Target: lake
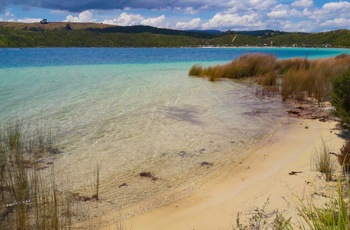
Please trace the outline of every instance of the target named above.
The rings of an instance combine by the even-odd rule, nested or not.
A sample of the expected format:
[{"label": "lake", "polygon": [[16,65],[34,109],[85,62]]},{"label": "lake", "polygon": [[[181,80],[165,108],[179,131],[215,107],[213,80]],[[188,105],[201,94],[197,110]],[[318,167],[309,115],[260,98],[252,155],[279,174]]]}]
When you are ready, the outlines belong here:
[{"label": "lake", "polygon": [[[285,114],[284,104],[279,99],[261,99],[255,95],[256,86],[228,80],[212,83],[203,79],[188,77],[188,71],[193,64],[212,65],[225,63],[245,53],[269,53],[281,58],[299,57],[312,59],[335,56],[344,53],[350,54],[348,49],[274,48],[50,48],[26,49],[2,49],[0,53],[0,124],[6,124],[9,120],[18,119],[27,124],[51,129],[62,152],[55,161],[55,170],[59,176],[61,185],[69,183],[69,188],[82,194],[90,195],[94,172],[97,164],[101,166],[101,196],[106,203],[99,206],[106,211],[113,209],[130,209],[128,216],[162,205],[185,196],[197,189],[204,183],[222,175],[260,142],[267,135],[271,134]],[[153,181],[139,176],[140,172],[149,172],[159,179]]]}]

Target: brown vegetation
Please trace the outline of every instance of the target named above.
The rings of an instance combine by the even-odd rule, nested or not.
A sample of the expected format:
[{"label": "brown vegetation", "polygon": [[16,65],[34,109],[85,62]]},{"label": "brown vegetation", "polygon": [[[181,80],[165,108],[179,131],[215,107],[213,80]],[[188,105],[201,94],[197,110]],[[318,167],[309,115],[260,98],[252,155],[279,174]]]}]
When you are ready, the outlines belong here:
[{"label": "brown vegetation", "polygon": [[344,173],[350,173],[350,137],[341,148],[339,153],[335,153],[331,152],[330,154],[331,154],[335,155],[338,159],[339,164],[342,166]]},{"label": "brown vegetation", "polygon": [[[50,131],[45,131],[41,128],[35,129],[28,128],[24,129],[20,121],[16,121],[0,127],[0,229],[69,229],[77,213],[77,202],[69,191],[61,191],[56,184],[55,174],[52,160],[46,161],[54,154],[62,153],[59,149],[53,145],[54,141]],[[48,170],[40,170],[46,168]]]},{"label": "brown vegetation", "polygon": [[[256,77],[258,83],[264,86],[267,86],[274,90],[279,89],[283,100],[291,98],[298,100],[303,100],[308,97],[316,99],[319,103],[330,99],[332,84],[331,85],[332,78],[336,77],[350,70],[350,55],[340,55],[334,58],[311,60],[297,58],[282,60],[276,59],[274,55],[254,53],[256,54],[245,54],[232,62],[227,64],[204,68],[200,65],[196,65],[191,68],[189,72],[189,76],[194,76],[206,78],[211,81],[216,81],[222,78],[237,79],[248,77]],[[283,81],[277,81],[280,77]]]}]

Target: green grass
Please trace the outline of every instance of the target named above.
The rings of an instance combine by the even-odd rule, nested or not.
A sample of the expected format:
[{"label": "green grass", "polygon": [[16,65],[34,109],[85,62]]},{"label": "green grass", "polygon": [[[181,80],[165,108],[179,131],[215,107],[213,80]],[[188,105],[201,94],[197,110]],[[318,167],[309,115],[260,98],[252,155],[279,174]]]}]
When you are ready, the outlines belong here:
[{"label": "green grass", "polygon": [[334,178],[333,177],[335,171],[335,167],[334,162],[331,158],[331,155],[328,147],[323,140],[322,143],[321,149],[319,150],[317,150],[317,154],[315,164],[317,172],[318,171],[325,175],[325,177],[326,181],[330,181]]},{"label": "green grass", "polygon": [[41,170],[43,167],[42,159],[51,154],[50,152],[54,147],[54,140],[49,129],[47,132],[44,128],[36,128],[26,127],[19,121],[16,121],[8,123],[0,128],[0,187],[1,193],[0,202],[1,206],[0,215],[0,229],[65,229],[70,227],[72,215],[72,206],[71,202],[65,194],[59,191],[56,185],[53,165],[50,166],[51,170]]},{"label": "green grass", "polygon": [[337,189],[335,194],[331,194],[326,202],[319,202],[311,198],[304,202],[300,200],[298,206],[299,213],[303,221],[301,221],[299,225],[297,225],[298,229],[328,230],[346,230],[350,229],[350,224],[349,206],[348,202],[349,198],[349,192],[350,192],[348,183],[344,186],[339,180],[337,184]]}]

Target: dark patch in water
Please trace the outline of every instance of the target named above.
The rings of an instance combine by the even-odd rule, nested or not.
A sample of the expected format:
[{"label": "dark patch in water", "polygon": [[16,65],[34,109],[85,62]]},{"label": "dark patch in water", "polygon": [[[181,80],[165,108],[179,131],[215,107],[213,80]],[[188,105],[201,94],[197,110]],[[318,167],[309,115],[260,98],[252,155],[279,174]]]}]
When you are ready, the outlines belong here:
[{"label": "dark patch in water", "polygon": [[186,106],[181,108],[177,107],[168,107],[166,111],[166,117],[170,118],[175,120],[188,122],[195,125],[200,125],[203,123],[199,120],[198,116],[200,113],[200,111],[196,108],[192,106]]}]

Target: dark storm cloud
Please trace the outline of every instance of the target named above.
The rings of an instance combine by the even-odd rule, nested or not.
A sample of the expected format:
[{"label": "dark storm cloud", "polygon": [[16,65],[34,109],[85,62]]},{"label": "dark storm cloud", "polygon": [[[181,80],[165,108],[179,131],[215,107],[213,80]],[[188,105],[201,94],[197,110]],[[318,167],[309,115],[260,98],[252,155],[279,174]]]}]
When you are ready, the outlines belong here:
[{"label": "dark storm cloud", "polygon": [[46,8],[56,10],[66,10],[72,12],[81,12],[85,10],[95,9],[100,10],[123,9],[127,8],[144,9],[162,9],[180,7],[180,8],[189,6],[194,7],[200,7],[200,5],[205,4],[206,1],[201,1],[191,0],[187,1],[175,0],[113,0],[54,0],[0,0],[0,8],[4,9],[7,6],[12,5],[16,5],[24,7],[35,7]]}]

